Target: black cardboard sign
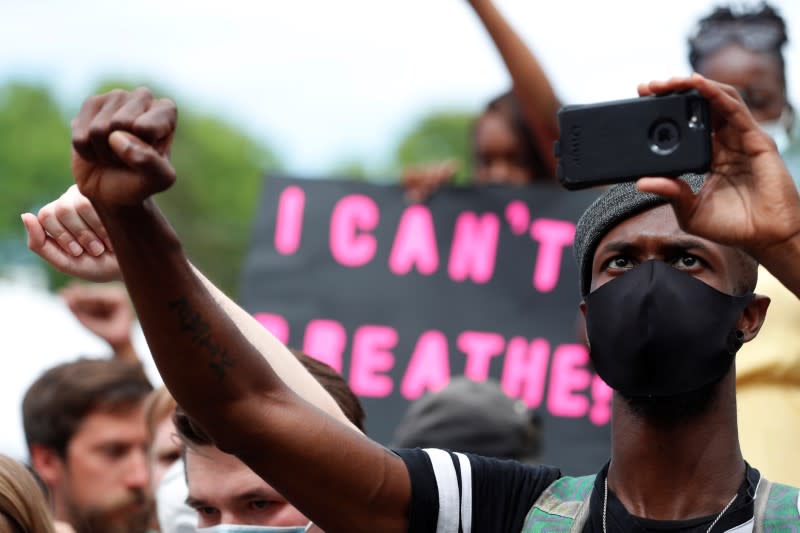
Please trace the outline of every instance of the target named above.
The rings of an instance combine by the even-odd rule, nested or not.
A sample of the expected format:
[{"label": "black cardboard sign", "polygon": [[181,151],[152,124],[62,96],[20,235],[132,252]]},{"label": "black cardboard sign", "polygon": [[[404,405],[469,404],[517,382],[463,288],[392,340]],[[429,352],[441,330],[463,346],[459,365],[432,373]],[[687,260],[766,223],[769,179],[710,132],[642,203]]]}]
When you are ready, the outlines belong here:
[{"label": "black cardboard sign", "polygon": [[281,340],[318,358],[342,373],[367,410],[367,431],[373,439],[389,444],[395,427],[411,401],[446,384],[451,376],[466,375],[476,380],[498,379],[506,392],[540,411],[543,420],[544,462],[560,466],[567,474],[596,472],[608,458],[611,391],[590,369],[587,348],[578,341],[578,271],[571,251],[576,220],[597,194],[592,192],[567,192],[555,186],[458,188],[442,190],[424,204],[408,204],[400,188],[347,181],[323,181],[270,177],[266,184],[243,277],[241,303]]}]

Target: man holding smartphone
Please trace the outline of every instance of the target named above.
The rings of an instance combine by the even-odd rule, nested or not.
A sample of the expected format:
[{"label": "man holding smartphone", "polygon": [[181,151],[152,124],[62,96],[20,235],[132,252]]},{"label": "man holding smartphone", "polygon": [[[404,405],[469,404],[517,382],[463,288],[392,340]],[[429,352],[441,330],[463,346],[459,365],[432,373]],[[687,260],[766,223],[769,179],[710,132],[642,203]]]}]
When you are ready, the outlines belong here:
[{"label": "man holding smartphone", "polygon": [[[564,479],[556,468],[530,466],[437,450],[387,450],[351,428],[325,395],[305,391],[306,376],[291,366],[287,350],[214,289],[186,260],[177,237],[149,197],[171,186],[176,175],[166,156],[176,123],[175,106],[144,91],[111,93],[88,99],[73,124],[73,171],[78,187],[92,204],[66,197],[58,213],[73,213],[68,204],[81,205],[82,221],[42,221],[25,214],[30,247],[61,269],[84,277],[105,278],[118,261],[158,367],[173,396],[222,450],[236,455],[326,531],[437,532],[621,531],[660,530],[716,532],[798,527],[798,490],[769,483],[742,459],[737,437],[733,355],[741,344],[755,337],[765,317],[768,299],[752,295],[754,261],[762,263],[797,296],[800,292],[800,197],[773,143],[759,127],[734,89],[694,76],[640,86],[640,96],[695,89],[710,102],[714,130],[712,167],[701,188],[701,179],[645,178],[607,193],[583,215],[576,241],[592,356],[600,374],[616,388],[612,426],[612,458],[597,476]],[[61,250],[86,230],[109,236],[115,252],[75,258]]]}]

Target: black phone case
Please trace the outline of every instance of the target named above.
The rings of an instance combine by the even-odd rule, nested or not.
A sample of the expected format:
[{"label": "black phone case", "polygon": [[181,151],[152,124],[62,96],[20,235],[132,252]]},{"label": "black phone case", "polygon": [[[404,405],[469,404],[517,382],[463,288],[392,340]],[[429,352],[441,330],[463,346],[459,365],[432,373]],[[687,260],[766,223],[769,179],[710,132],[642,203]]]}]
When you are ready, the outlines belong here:
[{"label": "black phone case", "polygon": [[555,154],[558,159],[557,176],[566,189],[580,189],[598,185],[634,180],[644,176],[677,176],[688,172],[701,173],[708,171],[711,160],[711,128],[707,101],[695,91],[585,105],[567,106],[559,110],[560,138],[554,145]]}]

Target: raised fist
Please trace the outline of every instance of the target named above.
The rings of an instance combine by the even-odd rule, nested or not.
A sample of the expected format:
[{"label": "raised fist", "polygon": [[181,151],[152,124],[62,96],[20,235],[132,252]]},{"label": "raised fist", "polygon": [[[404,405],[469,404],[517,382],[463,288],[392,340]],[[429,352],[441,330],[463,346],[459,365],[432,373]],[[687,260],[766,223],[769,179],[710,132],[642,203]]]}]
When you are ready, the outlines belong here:
[{"label": "raised fist", "polygon": [[72,123],[72,171],[79,190],[97,206],[109,207],[141,204],[148,197],[170,187],[175,180],[175,171],[168,159],[168,153],[176,126],[177,112],[174,103],[165,99],[155,99],[147,88],[139,88],[132,92],[117,90],[101,95],[88,98]]},{"label": "raised fist", "polygon": [[60,291],[60,295],[76,318],[90,331],[104,340],[116,351],[131,344],[131,332],[134,322],[133,310],[124,286],[118,284],[96,285],[76,284],[68,286]]}]

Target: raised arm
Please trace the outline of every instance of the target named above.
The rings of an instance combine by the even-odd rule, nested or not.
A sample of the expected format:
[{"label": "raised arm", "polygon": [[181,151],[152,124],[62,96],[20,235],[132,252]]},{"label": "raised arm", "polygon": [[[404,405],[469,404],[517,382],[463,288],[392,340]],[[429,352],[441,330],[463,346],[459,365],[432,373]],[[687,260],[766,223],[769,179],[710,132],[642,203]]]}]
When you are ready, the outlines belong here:
[{"label": "raised arm", "polygon": [[692,89],[699,91],[711,104],[714,131],[712,167],[700,192],[696,195],[684,181],[665,178],[651,177],[640,179],[637,186],[642,190],[670,197],[679,222],[686,231],[725,244],[739,247],[748,252],[796,295],[800,298],[800,195],[772,139],[760,128],[734,87],[717,83],[696,74],[689,78],[674,78],[665,82],[653,82],[639,86],[639,94],[646,95]]},{"label": "raised arm", "polygon": [[410,488],[407,470],[400,459],[355,430],[337,421],[295,394],[231,319],[187,261],[179,239],[149,197],[171,186],[176,176],[166,156],[176,123],[176,111],[171,101],[153,100],[149,92],[141,89],[131,93],[117,91],[87,100],[73,124],[73,171],[79,190],[91,201],[108,234],[157,366],[168,388],[180,405],[207,431],[220,448],[238,456],[326,531],[405,531]]},{"label": "raised arm", "polygon": [[498,50],[512,79],[514,91],[521,104],[529,125],[542,148],[541,153],[553,176],[555,175],[555,158],[550,148],[559,135],[557,112],[561,104],[546,74],[536,57],[495,5],[492,0],[468,0],[470,4],[486,29]]}]

